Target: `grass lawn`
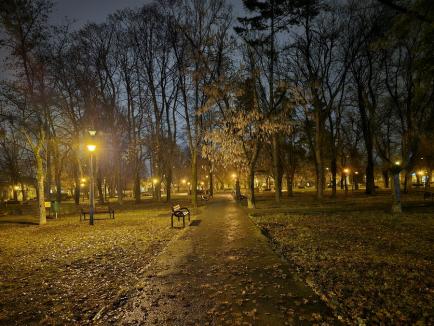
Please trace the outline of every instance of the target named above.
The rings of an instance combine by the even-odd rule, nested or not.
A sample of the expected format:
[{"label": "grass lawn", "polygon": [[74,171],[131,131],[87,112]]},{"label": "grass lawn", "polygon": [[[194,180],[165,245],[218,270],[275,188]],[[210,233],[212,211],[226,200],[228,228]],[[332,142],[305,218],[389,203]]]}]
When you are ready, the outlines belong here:
[{"label": "grass lawn", "polygon": [[387,212],[390,202],[390,194],[382,194],[372,197],[368,197],[360,193],[347,197],[342,196],[335,200],[327,199],[320,203],[315,201],[312,193],[296,193],[293,198],[285,199],[281,205],[274,205],[272,195],[260,196],[258,202],[258,210],[251,213],[252,218],[272,241],[276,249],[293,264],[295,270],[335,311],[341,320],[351,324],[407,324],[418,323],[422,325],[434,324],[434,205],[428,202],[424,203],[419,194],[403,197],[404,213],[400,215],[393,215]]},{"label": "grass lawn", "polygon": [[[88,221],[80,223],[78,215],[64,216],[57,220],[49,220],[47,225],[40,226],[27,223],[36,220],[29,216],[0,218],[0,324],[31,324],[35,323],[52,324],[84,324],[95,318],[104,309],[121,304],[128,297],[128,290],[134,286],[151,260],[179,230],[170,228],[170,217],[168,205],[146,203],[138,206],[128,204],[122,210],[118,207],[115,220],[96,220],[94,226],[89,226]],[[96,215],[97,218],[103,218],[103,215]]]}]

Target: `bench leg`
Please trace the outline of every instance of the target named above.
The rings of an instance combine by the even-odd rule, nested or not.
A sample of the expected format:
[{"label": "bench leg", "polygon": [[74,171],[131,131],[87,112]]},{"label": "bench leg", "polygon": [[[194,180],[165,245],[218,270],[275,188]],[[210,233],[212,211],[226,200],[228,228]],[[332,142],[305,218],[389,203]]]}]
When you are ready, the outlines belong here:
[{"label": "bench leg", "polygon": [[185,229],[185,216],[183,216],[183,226]]},{"label": "bench leg", "polygon": [[171,228],[173,228],[173,213],[171,216]]}]

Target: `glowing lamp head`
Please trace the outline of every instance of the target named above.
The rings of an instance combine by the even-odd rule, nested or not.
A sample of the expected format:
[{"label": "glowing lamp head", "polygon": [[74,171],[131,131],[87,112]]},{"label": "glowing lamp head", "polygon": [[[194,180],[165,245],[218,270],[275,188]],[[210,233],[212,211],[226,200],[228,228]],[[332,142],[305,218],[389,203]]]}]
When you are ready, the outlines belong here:
[{"label": "glowing lamp head", "polygon": [[157,184],[158,183],[158,179],[156,178],[155,178],[152,180],[153,184]]},{"label": "glowing lamp head", "polygon": [[84,183],[86,182],[86,179],[85,178],[81,178],[81,182]]},{"label": "glowing lamp head", "polygon": [[232,179],[233,177],[235,179],[237,176],[236,172],[235,174],[234,172],[232,175]]},{"label": "glowing lamp head", "polygon": [[395,165],[399,166],[400,164],[401,166],[401,162],[399,161],[395,161]]},{"label": "glowing lamp head", "polygon": [[342,171],[346,174],[348,174],[350,170],[347,168],[346,168]]},{"label": "glowing lamp head", "polygon": [[423,174],[424,176],[424,171],[420,170],[422,171],[418,171],[418,175],[422,176]]},{"label": "glowing lamp head", "polygon": [[86,146],[88,147],[87,148],[89,152],[94,152],[96,149],[96,145],[90,144]]},{"label": "glowing lamp head", "polygon": [[19,190],[19,186],[14,186],[14,190],[16,191]]},{"label": "glowing lamp head", "polygon": [[202,185],[204,185],[204,182],[202,181],[199,183]]},{"label": "glowing lamp head", "polygon": [[182,183],[185,184],[186,184],[186,179],[182,179]]},{"label": "glowing lamp head", "polygon": [[360,173],[357,171],[354,173],[357,175]]}]

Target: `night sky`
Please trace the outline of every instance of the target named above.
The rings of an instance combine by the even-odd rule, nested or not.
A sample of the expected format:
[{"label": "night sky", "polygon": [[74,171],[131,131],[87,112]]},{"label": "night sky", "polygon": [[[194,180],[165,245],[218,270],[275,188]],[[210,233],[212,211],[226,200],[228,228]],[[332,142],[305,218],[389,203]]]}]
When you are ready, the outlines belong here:
[{"label": "night sky", "polygon": [[[152,3],[154,0],[58,0],[54,2],[54,6],[51,14],[50,15],[50,23],[54,25],[65,24],[66,22],[66,16],[70,21],[74,21],[73,29],[77,29],[89,22],[99,23],[104,22],[108,15],[116,11],[116,10],[126,8],[126,7],[135,8],[141,7],[144,3]],[[0,80],[8,76],[7,69],[3,64],[6,54],[5,49],[0,48]],[[227,3],[232,5],[234,10],[234,17],[236,17],[242,13],[242,0],[226,0]]]},{"label": "night sky", "polygon": [[[128,7],[132,8],[139,7],[146,3],[152,3],[152,0],[56,0],[51,17],[52,23],[57,24],[64,23],[64,18],[67,17],[76,21],[78,26],[82,25],[88,22],[94,22],[98,23],[103,22],[108,15],[119,9],[122,9]],[[240,12],[242,7],[241,0],[227,0],[227,3],[232,4],[234,11],[235,16]]]}]

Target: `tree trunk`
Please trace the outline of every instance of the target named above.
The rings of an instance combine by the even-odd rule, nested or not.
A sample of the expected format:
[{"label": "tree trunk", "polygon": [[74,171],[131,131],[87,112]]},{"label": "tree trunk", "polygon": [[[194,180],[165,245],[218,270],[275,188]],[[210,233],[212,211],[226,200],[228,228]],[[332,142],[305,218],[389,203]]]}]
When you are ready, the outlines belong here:
[{"label": "tree trunk", "polygon": [[39,225],[47,224],[46,223],[46,212],[45,208],[44,183],[44,178],[43,161],[38,148],[36,154],[35,152],[36,166],[37,169],[36,174],[37,183],[38,195],[38,200],[39,220]]},{"label": "tree trunk", "polygon": [[192,186],[191,193],[191,199],[193,207],[197,208],[197,182],[198,178],[197,171],[197,153],[196,149],[194,149],[192,155],[192,162],[191,166],[192,170],[192,177],[191,188]]},{"label": "tree trunk", "polygon": [[52,175],[52,151],[51,153],[52,148],[51,141],[48,141],[47,145],[46,164],[46,169],[47,173],[46,176],[44,193],[46,198],[50,199],[51,195]]},{"label": "tree trunk", "polygon": [[387,190],[389,187],[389,171],[387,170],[383,170],[382,173],[384,185],[384,186]]},{"label": "tree trunk", "polygon": [[399,173],[394,173],[392,179],[392,203],[391,212],[394,213],[402,213],[401,197],[400,190],[400,180]]},{"label": "tree trunk", "polygon": [[359,86],[358,93],[358,99],[360,116],[363,135],[367,155],[366,178],[366,194],[375,194],[374,169],[373,146],[373,138],[371,124],[367,111],[366,107],[366,103],[362,91]]},{"label": "tree trunk", "polygon": [[166,173],[166,202],[171,202],[171,194],[172,176],[172,169],[171,164],[168,165],[170,165]]},{"label": "tree trunk", "polygon": [[278,139],[277,134],[273,134],[272,137],[272,150],[273,170],[273,174],[275,190],[275,201],[276,203],[280,203],[281,199],[281,195],[282,191],[281,186],[281,181],[279,167],[279,152]]},{"label": "tree trunk", "polygon": [[[80,166],[80,162],[78,156],[78,148],[74,146],[73,151],[74,158],[73,167],[73,173],[75,186],[74,189],[74,201],[76,205],[79,205],[80,203],[81,181],[81,176],[82,170]],[[78,139],[78,135],[76,134],[75,136],[77,140]]]},{"label": "tree trunk", "polygon": [[366,194],[375,194],[374,168],[373,147],[371,142],[367,147],[367,156],[366,177]]},{"label": "tree trunk", "polygon": [[137,204],[141,202],[141,192],[140,183],[141,181],[140,174],[139,170],[138,172],[136,168],[136,172],[134,178],[134,193],[135,203],[137,203]]},{"label": "tree trunk", "polygon": [[81,187],[81,183],[80,179],[78,175],[74,175],[74,184],[75,182],[74,191],[74,201],[76,205],[79,205],[80,203]]},{"label": "tree trunk", "polygon": [[104,200],[103,183],[103,179],[100,170],[98,169],[97,175],[96,182],[98,193],[98,203],[100,204],[104,204]]},{"label": "tree trunk", "polygon": [[254,181],[255,173],[255,169],[254,165],[250,165],[249,167],[248,180],[248,194],[247,201],[249,210],[250,209],[255,209],[256,207],[255,194],[255,185]]},{"label": "tree trunk", "polygon": [[321,112],[317,112],[320,110],[316,108],[315,117],[315,144],[314,153],[315,157],[316,179],[316,197],[319,201],[323,199],[324,187],[323,183],[324,179],[323,177],[324,173],[323,170],[322,147],[322,141],[323,135],[322,131],[323,129],[321,116]]},{"label": "tree trunk", "polygon": [[430,187],[432,173],[432,169],[430,168],[429,168],[427,176],[425,182],[425,189],[429,189]]},{"label": "tree trunk", "polygon": [[27,186],[26,186],[21,182],[22,198],[23,202],[26,202],[28,198],[26,197],[28,197],[27,194]]},{"label": "tree trunk", "polygon": [[337,192],[337,161],[335,156],[331,161],[331,176],[332,176],[331,180],[332,194],[331,196],[332,198],[336,198]]},{"label": "tree trunk", "polygon": [[123,203],[123,189],[122,170],[122,164],[121,153],[119,150],[117,153],[118,157],[117,164],[117,187],[118,203],[121,204]]},{"label": "tree trunk", "polygon": [[238,202],[241,199],[241,195],[240,184],[238,174],[235,182],[235,198]]},{"label": "tree trunk", "polygon": [[412,178],[411,173],[406,171],[404,177],[404,193],[406,193],[406,194],[410,192],[412,187]]},{"label": "tree trunk", "polygon": [[286,177],[287,191],[287,195],[288,197],[292,197],[293,195],[293,174],[288,171],[287,170]]},{"label": "tree trunk", "polygon": [[213,172],[210,172],[209,175],[209,193],[210,197],[213,197],[214,187]]},{"label": "tree trunk", "polygon": [[55,179],[56,189],[56,199],[59,204],[62,200],[62,191],[61,180],[61,176],[60,172],[56,171]]}]

